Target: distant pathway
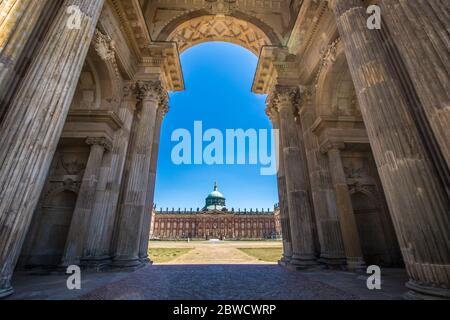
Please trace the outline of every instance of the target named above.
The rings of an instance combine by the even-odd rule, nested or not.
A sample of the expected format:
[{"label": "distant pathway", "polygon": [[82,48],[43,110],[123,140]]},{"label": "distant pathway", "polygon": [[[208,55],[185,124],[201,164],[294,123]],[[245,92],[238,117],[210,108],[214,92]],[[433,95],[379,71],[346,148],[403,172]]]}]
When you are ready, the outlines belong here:
[{"label": "distant pathway", "polygon": [[218,246],[213,244],[211,245],[197,246],[192,250],[185,254],[171,261],[163,264],[166,265],[215,265],[219,264],[223,265],[232,264],[236,265],[241,264],[273,264],[273,263],[261,261],[239,250],[239,249],[227,246]]}]

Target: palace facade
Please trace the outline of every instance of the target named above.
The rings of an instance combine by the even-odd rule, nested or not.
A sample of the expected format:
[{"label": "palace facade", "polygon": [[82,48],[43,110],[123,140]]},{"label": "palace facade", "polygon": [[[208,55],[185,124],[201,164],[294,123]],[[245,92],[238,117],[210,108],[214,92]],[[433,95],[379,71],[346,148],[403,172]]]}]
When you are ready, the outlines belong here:
[{"label": "palace facade", "polygon": [[227,209],[225,197],[218,190],[217,184],[214,189],[207,197],[203,209],[192,210],[165,210],[153,211],[150,235],[150,239],[167,240],[190,239],[218,239],[222,240],[263,239],[273,239],[281,237],[281,231],[280,214],[279,208],[275,205],[275,210],[242,210]]}]

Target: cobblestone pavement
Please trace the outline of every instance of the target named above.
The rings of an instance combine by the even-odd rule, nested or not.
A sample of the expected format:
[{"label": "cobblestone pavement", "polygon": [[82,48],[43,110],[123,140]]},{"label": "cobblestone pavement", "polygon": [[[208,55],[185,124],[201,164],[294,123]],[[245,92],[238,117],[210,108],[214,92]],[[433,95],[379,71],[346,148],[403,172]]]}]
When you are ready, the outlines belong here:
[{"label": "cobblestone pavement", "polygon": [[318,281],[314,281],[298,272],[290,271],[276,265],[185,265],[181,266],[175,265],[157,265],[147,267],[132,274],[125,279],[96,290],[82,297],[82,300],[100,299],[117,300],[162,300],[166,299],[185,300],[191,299],[196,300],[256,300],[273,299],[277,300],[306,299],[358,299],[358,297]]},{"label": "cobblestone pavement", "polygon": [[257,300],[272,299],[276,300],[319,299],[337,300],[344,299],[401,299],[406,290],[404,285],[407,280],[405,270],[382,268],[382,290],[368,291],[366,284],[367,275],[334,270],[315,269],[301,272],[289,270],[274,264],[261,263],[254,258],[238,250],[238,248],[265,247],[273,247],[282,246],[277,242],[159,242],[151,242],[150,247],[170,248],[189,247],[192,251],[168,263],[156,265],[151,265],[132,273],[105,272],[101,273],[84,272],[82,276],[82,291],[67,291],[66,274],[34,275],[17,272],[13,280],[13,285],[17,292],[8,299],[74,299],[91,300],[95,299],[120,300]]}]

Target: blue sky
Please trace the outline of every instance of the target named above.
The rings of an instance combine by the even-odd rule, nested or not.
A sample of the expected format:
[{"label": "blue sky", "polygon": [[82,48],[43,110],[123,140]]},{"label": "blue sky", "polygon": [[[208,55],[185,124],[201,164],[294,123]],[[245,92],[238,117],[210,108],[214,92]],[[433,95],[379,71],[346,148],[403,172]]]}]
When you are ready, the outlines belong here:
[{"label": "blue sky", "polygon": [[172,131],[182,128],[189,130],[193,134],[194,121],[202,121],[204,130],[212,128],[218,129],[225,135],[225,129],[273,129],[265,112],[265,96],[252,94],[251,87],[257,64],[257,57],[249,51],[234,44],[218,42],[209,42],[190,48],[180,56],[185,80],[186,91],[170,94],[170,110],[163,123],[157,173],[155,203],[158,208],[201,208],[204,204],[204,199],[213,188],[214,181],[218,181],[219,189],[227,199],[227,208],[272,208],[278,200],[276,184],[276,176],[261,176],[260,171],[261,165],[174,165],[171,159],[171,151],[178,142],[171,141]]}]

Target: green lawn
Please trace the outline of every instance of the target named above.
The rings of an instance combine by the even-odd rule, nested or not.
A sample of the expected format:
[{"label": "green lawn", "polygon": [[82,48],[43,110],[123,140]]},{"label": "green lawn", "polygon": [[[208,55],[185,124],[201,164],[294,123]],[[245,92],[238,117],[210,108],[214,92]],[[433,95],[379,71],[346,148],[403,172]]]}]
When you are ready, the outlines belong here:
[{"label": "green lawn", "polygon": [[155,263],[162,263],[169,262],[180,256],[185,254],[192,250],[192,248],[149,248],[149,255],[151,260]]},{"label": "green lawn", "polygon": [[245,253],[256,258],[261,261],[270,262],[276,262],[281,259],[282,253],[282,248],[278,248],[273,247],[269,248],[240,248],[238,249]]}]

